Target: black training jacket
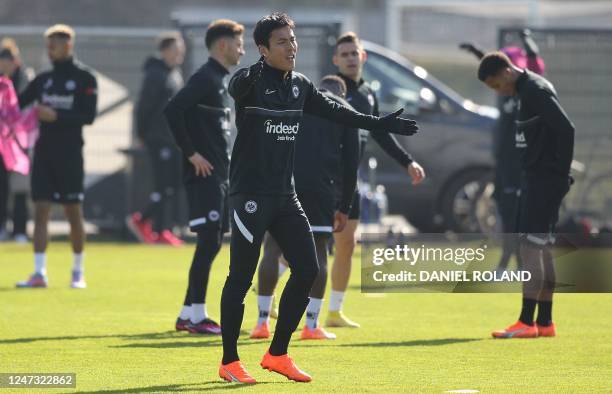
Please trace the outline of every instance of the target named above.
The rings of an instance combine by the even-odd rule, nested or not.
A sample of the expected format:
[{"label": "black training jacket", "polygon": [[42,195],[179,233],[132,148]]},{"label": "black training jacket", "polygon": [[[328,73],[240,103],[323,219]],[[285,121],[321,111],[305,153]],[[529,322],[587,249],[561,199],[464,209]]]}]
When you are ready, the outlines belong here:
[{"label": "black training jacket", "polygon": [[41,104],[49,106],[56,110],[58,117],[55,122],[40,122],[40,136],[36,144],[36,150],[48,150],[52,152],[61,152],[65,149],[79,148],[83,146],[82,127],[88,124],[92,124],[96,116],[97,96],[97,84],[96,79],[89,69],[71,58],[62,62],[54,62],[52,70],[43,72],[36,77],[19,97],[20,107],[25,107],[35,101]]},{"label": "black training jacket", "polygon": [[135,107],[135,125],[137,134],[147,147],[157,149],[164,147],[174,146],[174,141],[163,113],[163,110],[170,98],[176,94],[183,85],[183,78],[178,68],[170,68],[162,59],[155,57],[149,57],[145,62],[143,68],[144,72],[144,76],[138,100]]},{"label": "black training jacket", "polygon": [[[210,59],[194,73],[185,86],[168,103],[165,110],[165,114],[176,143],[184,154],[185,160],[196,152],[200,154],[214,166],[213,173],[222,181],[228,181],[229,158],[230,126],[230,101],[227,88],[228,82],[228,70],[214,59]],[[195,171],[192,164],[186,162],[184,166],[186,181],[195,179]]]},{"label": "black training jacket", "polygon": [[[344,214],[349,212],[356,185],[359,160],[359,138],[357,130],[313,115],[304,115],[300,125],[302,132],[298,133],[295,151],[295,164],[294,173],[296,189],[313,192],[320,195],[336,196],[335,184],[339,182],[343,185],[339,209]],[[328,98],[348,107],[348,102],[326,90],[320,91]]]},{"label": "black training jacket", "polygon": [[262,73],[251,73],[247,67],[236,72],[230,81],[229,88],[230,95],[235,99],[236,113],[237,136],[232,153],[230,168],[230,194],[240,193],[272,195],[286,195],[294,193],[293,170],[294,143],[300,130],[302,113],[308,113],[351,126],[372,129],[376,129],[380,125],[378,117],[358,113],[329,99],[316,89],[310,80],[298,72],[290,72],[284,77],[282,71],[273,68],[264,63]]},{"label": "black training jacket", "polygon": [[559,102],[553,85],[546,79],[526,69],[518,78],[516,84],[517,93],[520,100],[516,134],[516,147],[522,151],[522,163],[523,171],[528,175],[542,175],[555,174],[565,177],[569,176],[573,153],[575,128]]}]

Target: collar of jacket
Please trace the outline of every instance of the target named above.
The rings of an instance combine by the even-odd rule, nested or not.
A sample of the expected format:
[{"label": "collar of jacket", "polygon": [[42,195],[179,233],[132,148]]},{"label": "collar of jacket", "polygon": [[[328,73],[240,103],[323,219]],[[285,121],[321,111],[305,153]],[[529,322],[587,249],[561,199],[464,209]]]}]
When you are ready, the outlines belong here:
[{"label": "collar of jacket", "polygon": [[280,70],[273,67],[269,65],[264,61],[263,69],[263,73],[268,76],[275,80],[277,80],[283,83],[286,83],[292,79],[292,72],[290,71],[283,77],[285,73],[285,71]]},{"label": "collar of jacket", "polygon": [[360,78],[357,82],[350,78],[338,72],[337,76],[341,77],[345,82],[347,86],[347,89],[356,88],[358,88],[365,83],[364,79]]},{"label": "collar of jacket", "polygon": [[228,70],[218,61],[212,57],[209,57],[208,62],[212,67],[216,68],[216,69],[224,74],[229,74],[229,70]]},{"label": "collar of jacket", "polygon": [[73,56],[68,58],[60,61],[57,61],[53,62],[53,69],[56,71],[62,72],[66,71],[70,69],[74,66],[74,60]]},{"label": "collar of jacket", "polygon": [[521,73],[517,79],[515,83],[516,92],[520,94],[521,89],[524,87],[525,83],[529,78],[527,70],[523,69]]}]

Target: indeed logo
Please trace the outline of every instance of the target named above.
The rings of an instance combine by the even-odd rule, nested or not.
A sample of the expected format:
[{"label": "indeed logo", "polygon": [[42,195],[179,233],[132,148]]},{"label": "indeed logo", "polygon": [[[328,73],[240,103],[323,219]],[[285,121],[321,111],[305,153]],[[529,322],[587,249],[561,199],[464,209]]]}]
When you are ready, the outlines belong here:
[{"label": "indeed logo", "polygon": [[72,109],[74,100],[74,95],[65,95],[51,94],[43,93],[41,100],[43,103],[48,105],[55,109],[63,109],[68,110]]},{"label": "indeed logo", "polygon": [[266,128],[266,133],[271,134],[298,134],[299,126],[299,122],[294,125],[287,125],[282,122],[277,124],[273,124],[271,120],[266,120],[264,124]]}]

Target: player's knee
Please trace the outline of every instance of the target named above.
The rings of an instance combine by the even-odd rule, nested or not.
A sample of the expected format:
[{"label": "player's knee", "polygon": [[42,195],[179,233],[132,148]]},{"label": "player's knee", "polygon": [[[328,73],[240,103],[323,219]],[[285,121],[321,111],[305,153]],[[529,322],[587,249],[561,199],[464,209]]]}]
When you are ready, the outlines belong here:
[{"label": "player's knee", "polygon": [[543,282],[543,284],[542,289],[547,292],[553,292],[555,289],[555,279],[553,278],[547,277]]},{"label": "player's knee", "polygon": [[80,206],[77,204],[65,204],[64,207],[64,212],[67,218],[70,222],[80,221],[82,217],[82,212]]},{"label": "player's knee", "polygon": [[230,272],[227,278],[223,291],[223,298],[229,297],[233,300],[243,302],[246,295],[248,291],[252,284],[251,280],[238,275],[234,275]]},{"label": "player's knee", "polygon": [[336,250],[343,252],[352,253],[356,245],[356,239],[353,233],[345,234],[341,236],[335,238]]},{"label": "player's knee", "polygon": [[35,212],[34,216],[35,222],[40,223],[46,222],[47,221],[49,216],[49,212],[45,210],[40,210],[38,208]]},{"label": "player's knee", "polygon": [[328,268],[327,259],[320,256],[318,259],[318,271],[319,273],[323,272],[327,272]]},{"label": "player's knee", "polygon": [[556,279],[556,275],[553,267],[552,271],[547,269],[544,275],[545,277],[543,283],[543,289],[550,292],[554,291],[555,287]]},{"label": "player's knee", "polygon": [[264,250],[262,258],[262,262],[266,262],[267,265],[270,265],[277,264],[279,260],[282,255],[282,251],[278,248],[264,248]]},{"label": "player's knee", "polygon": [[319,274],[320,270],[318,263],[315,263],[310,267],[308,271],[308,275],[307,279],[310,283],[314,283],[314,282]]}]

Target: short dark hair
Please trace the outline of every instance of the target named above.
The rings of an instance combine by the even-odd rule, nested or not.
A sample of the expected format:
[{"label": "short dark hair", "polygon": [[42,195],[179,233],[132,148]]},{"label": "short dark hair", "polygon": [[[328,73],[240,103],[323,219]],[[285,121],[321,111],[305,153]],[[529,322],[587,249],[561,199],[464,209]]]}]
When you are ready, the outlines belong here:
[{"label": "short dark hair", "polygon": [[173,45],[177,42],[182,39],[180,33],[173,31],[168,32],[164,32],[157,36],[157,49],[161,52]]},{"label": "short dark hair", "polygon": [[213,44],[219,39],[223,37],[234,37],[238,35],[243,34],[244,30],[244,26],[234,21],[226,19],[219,19],[211,22],[207,29],[205,40],[206,47],[210,49]]},{"label": "short dark hair", "polygon": [[362,45],[360,40],[356,33],[349,31],[339,36],[336,41],[335,48],[336,50],[340,44],[347,43],[353,43],[357,45],[358,47],[362,48]]},{"label": "short dark hair", "polygon": [[274,30],[288,26],[293,30],[295,27],[295,23],[286,13],[274,13],[264,17],[257,22],[253,33],[254,41],[257,46],[262,45],[269,48],[269,39],[271,34]]},{"label": "short dark hair", "polygon": [[496,75],[505,68],[512,67],[512,63],[507,55],[499,51],[487,53],[481,60],[478,70],[478,79],[483,82],[488,78]]},{"label": "short dark hair", "polygon": [[321,80],[319,84],[320,87],[329,90],[333,93],[340,96],[344,97],[346,96],[347,88],[346,84],[344,80],[338,76],[334,75],[325,75]]}]

